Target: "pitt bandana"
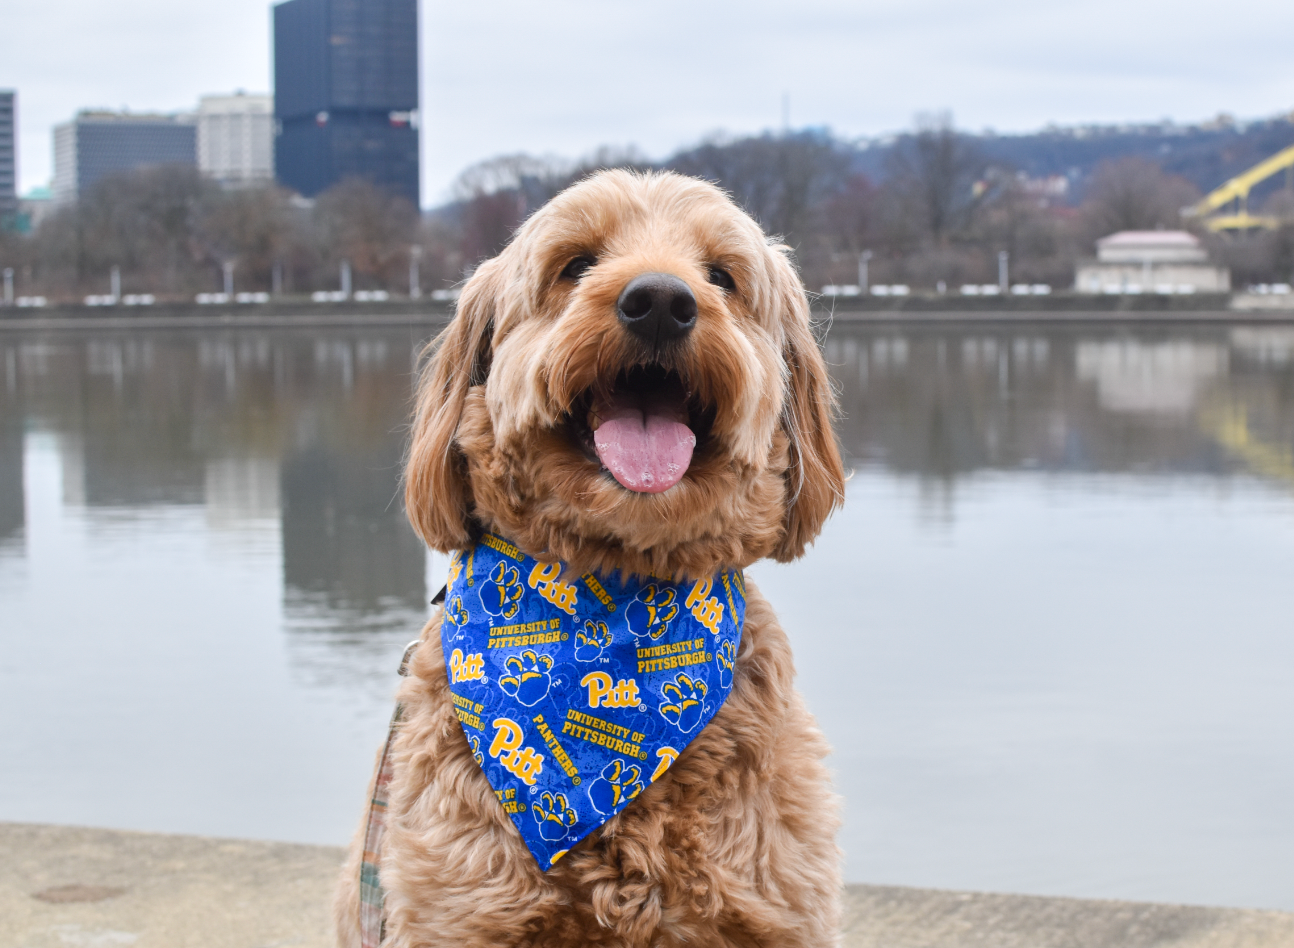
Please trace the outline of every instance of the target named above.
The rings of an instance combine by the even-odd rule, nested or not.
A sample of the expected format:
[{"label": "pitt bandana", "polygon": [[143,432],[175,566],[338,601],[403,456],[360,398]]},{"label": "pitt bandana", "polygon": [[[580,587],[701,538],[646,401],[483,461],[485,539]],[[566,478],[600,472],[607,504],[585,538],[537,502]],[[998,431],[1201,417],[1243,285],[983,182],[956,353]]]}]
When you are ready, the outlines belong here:
[{"label": "pitt bandana", "polygon": [[567,576],[561,563],[540,563],[498,536],[488,535],[468,554],[455,554],[450,565],[441,634],[455,710],[475,758],[541,869],[547,870],[581,839],[625,808],[647,785],[659,779],[720,708],[730,692],[746,607],[743,574],[733,570],[701,581],[680,583],[632,576],[624,583],[591,575]]}]

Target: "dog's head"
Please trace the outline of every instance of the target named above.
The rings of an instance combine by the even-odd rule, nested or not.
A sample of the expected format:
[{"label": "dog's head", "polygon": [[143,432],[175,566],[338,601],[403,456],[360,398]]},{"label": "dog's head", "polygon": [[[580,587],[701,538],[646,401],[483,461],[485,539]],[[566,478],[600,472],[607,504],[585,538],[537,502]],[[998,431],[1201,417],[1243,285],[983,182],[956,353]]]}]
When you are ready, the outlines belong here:
[{"label": "dog's head", "polygon": [[710,184],[676,175],[602,172],[566,190],[528,220],[500,255],[482,264],[465,286],[452,322],[435,343],[421,382],[406,475],[406,508],[415,527],[430,547],[446,551],[471,546],[483,528],[500,532],[534,555],[563,559],[575,568],[694,577],[770,555],[784,561],[799,556],[844,494],[842,466],[831,425],[834,400],[823,360],[811,333],[805,292],[782,247],[771,246],[756,223]]}]

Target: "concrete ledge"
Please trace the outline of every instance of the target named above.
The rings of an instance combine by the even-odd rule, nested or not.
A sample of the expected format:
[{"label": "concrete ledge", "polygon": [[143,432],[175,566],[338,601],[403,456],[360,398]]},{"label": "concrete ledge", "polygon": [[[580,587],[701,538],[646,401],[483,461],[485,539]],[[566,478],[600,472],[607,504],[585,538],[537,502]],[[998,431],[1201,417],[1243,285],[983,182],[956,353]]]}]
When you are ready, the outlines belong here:
[{"label": "concrete ledge", "polygon": [[[328,905],[343,853],[338,848],[22,824],[0,824],[0,948],[267,948],[271,946],[329,948],[333,945]],[[81,886],[90,898],[117,891],[93,901],[58,901],[70,886]]]},{"label": "concrete ledge", "polygon": [[[332,944],[328,904],[342,855],[340,848],[35,825],[0,823],[0,948],[328,948]],[[846,948],[1288,948],[1294,944],[1294,914],[1240,910],[937,891],[888,887],[848,886],[844,940]]]},{"label": "concrete ledge", "polygon": [[1294,914],[1206,907],[941,891],[905,888],[854,885],[848,887],[843,945],[849,948],[1289,948],[1294,945]]}]

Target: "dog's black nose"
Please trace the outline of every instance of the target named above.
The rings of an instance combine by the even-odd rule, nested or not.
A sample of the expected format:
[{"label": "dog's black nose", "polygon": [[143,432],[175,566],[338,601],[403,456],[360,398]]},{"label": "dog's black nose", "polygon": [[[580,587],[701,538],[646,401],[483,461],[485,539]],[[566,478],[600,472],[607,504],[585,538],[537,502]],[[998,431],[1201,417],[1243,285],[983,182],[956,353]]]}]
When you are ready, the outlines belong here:
[{"label": "dog's black nose", "polygon": [[637,276],[625,286],[618,300],[618,316],[628,329],[653,347],[685,336],[695,325],[697,314],[696,299],[687,284],[676,276],[660,273],[648,273]]}]

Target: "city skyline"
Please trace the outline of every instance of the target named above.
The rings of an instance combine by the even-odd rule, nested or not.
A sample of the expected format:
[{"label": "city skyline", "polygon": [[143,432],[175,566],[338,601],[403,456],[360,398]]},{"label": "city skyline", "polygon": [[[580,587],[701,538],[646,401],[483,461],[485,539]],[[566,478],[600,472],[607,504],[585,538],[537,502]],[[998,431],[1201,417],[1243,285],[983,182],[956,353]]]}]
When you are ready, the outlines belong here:
[{"label": "city skyline", "polygon": [[[1248,0],[1232,8],[1234,17],[1265,25],[1240,44],[1217,44],[1206,7],[1145,0],[1131,4],[1062,2],[1043,9],[1012,2],[973,12],[944,0],[902,5],[888,0],[861,10],[840,0],[817,0],[792,12],[763,0],[743,6],[663,4],[645,21],[628,6],[571,1],[539,8],[509,2],[486,9],[425,2],[422,17],[423,203],[440,204],[458,172],[475,161],[508,152],[580,156],[603,144],[637,146],[656,159],[718,130],[741,134],[782,127],[787,101],[791,126],[827,125],[846,136],[870,136],[909,128],[917,112],[950,109],[960,128],[1023,132],[1054,122],[1198,121],[1224,111],[1250,118],[1276,114],[1294,107],[1294,77],[1286,69],[1283,37],[1294,23],[1294,9],[1268,0]],[[233,0],[219,9],[175,8],[155,0],[127,0],[110,8],[67,0],[11,12],[0,45],[0,86],[20,92],[19,191],[48,183],[52,170],[50,129],[84,108],[186,111],[205,93],[270,89],[271,5],[261,0]],[[637,50],[654,50],[649,70],[628,64]]]}]

